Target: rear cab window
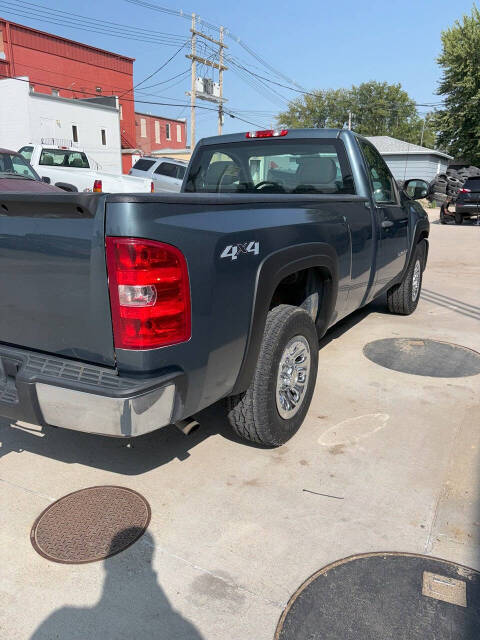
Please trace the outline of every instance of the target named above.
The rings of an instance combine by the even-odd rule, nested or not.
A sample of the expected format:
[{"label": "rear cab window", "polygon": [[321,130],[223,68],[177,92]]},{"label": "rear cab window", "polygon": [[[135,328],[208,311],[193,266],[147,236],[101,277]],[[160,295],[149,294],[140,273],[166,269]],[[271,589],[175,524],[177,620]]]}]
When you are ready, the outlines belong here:
[{"label": "rear cab window", "polygon": [[41,153],[39,163],[40,165],[49,166],[73,168],[89,168],[89,163],[86,154],[82,152],[59,149],[43,149]]},{"label": "rear cab window", "polygon": [[274,193],[297,194],[355,194],[354,182],[343,142],[337,139],[317,138],[318,139],[266,140],[255,140],[204,146],[199,149],[192,162],[185,187],[186,192],[227,193]]}]

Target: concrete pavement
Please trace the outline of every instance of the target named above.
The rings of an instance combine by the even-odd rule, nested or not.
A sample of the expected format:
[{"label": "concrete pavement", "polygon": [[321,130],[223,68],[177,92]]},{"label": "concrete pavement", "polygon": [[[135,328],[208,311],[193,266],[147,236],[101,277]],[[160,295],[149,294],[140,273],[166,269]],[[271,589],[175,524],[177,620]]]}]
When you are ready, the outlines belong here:
[{"label": "concrete pavement", "polygon": [[[388,550],[431,554],[480,569],[480,376],[449,379],[415,376],[387,370],[367,360],[361,351],[367,342],[386,337],[431,338],[455,343],[480,351],[480,229],[471,225],[439,225],[433,210],[429,262],[424,279],[424,293],[415,314],[406,318],[387,314],[383,301],[375,302],[337,325],[322,341],[316,391],[308,417],[298,434],[282,448],[267,451],[239,441],[231,435],[217,406],[200,414],[201,430],[187,438],[171,427],[136,440],[132,449],[122,441],[55,429],[42,433],[33,425],[12,425],[0,418],[0,481],[2,519],[0,553],[0,637],[10,640],[92,638],[242,640],[272,640],[278,617],[290,596],[305,578],[325,564],[355,553]],[[128,550],[102,563],[75,566],[50,563],[34,552],[28,536],[35,517],[52,501],[76,489],[101,484],[118,484],[140,491],[152,505],[152,520],[147,534]]]}]

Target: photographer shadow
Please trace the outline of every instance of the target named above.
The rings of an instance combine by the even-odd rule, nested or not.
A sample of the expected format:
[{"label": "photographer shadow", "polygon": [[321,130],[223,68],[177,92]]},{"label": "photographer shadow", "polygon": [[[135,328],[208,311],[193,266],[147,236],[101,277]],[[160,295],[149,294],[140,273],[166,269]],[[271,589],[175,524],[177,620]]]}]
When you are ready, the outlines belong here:
[{"label": "photographer shadow", "polygon": [[[202,637],[195,627],[178,612],[173,609],[157,580],[157,575],[152,566],[154,543],[151,534],[147,531],[131,548],[104,561],[105,577],[101,598],[95,606],[85,608],[69,606],[54,611],[33,633],[30,640],[84,640],[88,638],[101,638],[105,640],[192,640],[202,640]],[[117,548],[117,535],[111,542],[111,548]],[[129,530],[120,532],[118,536],[128,535]]]}]

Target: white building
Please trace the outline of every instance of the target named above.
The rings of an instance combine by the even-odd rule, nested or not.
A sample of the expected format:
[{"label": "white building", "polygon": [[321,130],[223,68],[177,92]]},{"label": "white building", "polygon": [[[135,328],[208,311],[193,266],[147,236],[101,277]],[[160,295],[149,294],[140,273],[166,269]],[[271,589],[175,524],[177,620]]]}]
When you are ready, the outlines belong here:
[{"label": "white building", "polygon": [[436,150],[427,148],[387,136],[372,136],[367,138],[378,150],[389,167],[395,179],[403,181],[413,178],[421,179],[430,182],[436,174],[445,172],[452,157],[443,152]]},{"label": "white building", "polygon": [[0,80],[0,147],[17,151],[21,147],[28,144],[51,144],[73,146],[87,152],[98,164],[102,170],[113,173],[121,174],[121,146],[118,101],[117,97],[101,97],[90,99],[70,99],[31,91],[27,77]]}]

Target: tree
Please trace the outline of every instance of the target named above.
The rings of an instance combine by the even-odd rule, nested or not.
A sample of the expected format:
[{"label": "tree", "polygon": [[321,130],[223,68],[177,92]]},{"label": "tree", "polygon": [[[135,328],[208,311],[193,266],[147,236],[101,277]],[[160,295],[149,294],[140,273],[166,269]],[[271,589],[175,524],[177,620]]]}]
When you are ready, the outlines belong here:
[{"label": "tree", "polygon": [[437,61],[444,70],[437,93],[445,97],[444,108],[436,112],[434,122],[438,132],[437,143],[453,156],[464,158],[472,164],[480,166],[480,11],[474,5],[471,16],[464,15],[462,22],[456,21],[453,26],[442,33],[442,52]]},{"label": "tree", "polygon": [[353,130],[364,135],[387,135],[420,145],[423,130],[423,146],[433,146],[434,136],[428,117],[425,121],[418,115],[415,103],[402,88],[400,84],[389,84],[385,82],[370,81],[348,89],[322,90],[314,91],[292,101],[287,110],[277,116],[278,124],[290,127],[326,127],[341,128],[347,125],[350,116]]}]

